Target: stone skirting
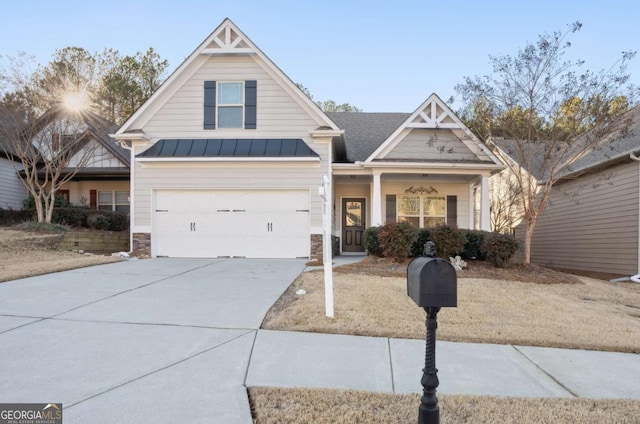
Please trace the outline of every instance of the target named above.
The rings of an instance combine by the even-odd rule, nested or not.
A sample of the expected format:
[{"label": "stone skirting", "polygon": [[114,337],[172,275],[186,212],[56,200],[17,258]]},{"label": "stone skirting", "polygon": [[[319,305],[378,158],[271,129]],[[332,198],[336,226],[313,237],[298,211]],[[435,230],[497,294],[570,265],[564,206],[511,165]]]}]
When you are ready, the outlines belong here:
[{"label": "stone skirting", "polygon": [[151,254],[151,233],[133,233],[132,237],[133,241],[132,251],[135,256],[139,256],[143,255],[150,256]]},{"label": "stone skirting", "polygon": [[311,234],[310,237],[311,246],[310,249],[310,259],[313,260],[322,261],[323,257],[323,236],[320,234]]}]

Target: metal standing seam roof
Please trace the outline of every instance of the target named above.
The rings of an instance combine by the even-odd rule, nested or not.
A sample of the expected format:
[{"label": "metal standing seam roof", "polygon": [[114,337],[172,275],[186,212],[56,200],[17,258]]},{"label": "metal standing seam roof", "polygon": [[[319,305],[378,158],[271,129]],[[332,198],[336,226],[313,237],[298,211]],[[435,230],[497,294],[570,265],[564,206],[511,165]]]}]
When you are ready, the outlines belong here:
[{"label": "metal standing seam roof", "polygon": [[239,158],[319,158],[318,154],[314,151],[301,139],[161,139],[150,148],[135,157],[142,158],[214,158],[218,157]]}]

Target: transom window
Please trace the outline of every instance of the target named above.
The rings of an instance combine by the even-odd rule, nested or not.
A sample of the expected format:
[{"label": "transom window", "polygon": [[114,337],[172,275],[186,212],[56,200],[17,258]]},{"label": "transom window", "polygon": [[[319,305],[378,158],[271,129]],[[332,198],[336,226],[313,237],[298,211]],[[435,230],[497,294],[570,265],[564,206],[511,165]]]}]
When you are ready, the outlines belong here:
[{"label": "transom window", "polygon": [[129,206],[129,191],[98,191],[97,202],[98,200],[97,208],[100,210],[113,211],[128,214],[130,209]]},{"label": "transom window", "polygon": [[217,120],[219,128],[243,128],[244,88],[244,82],[219,82],[217,89],[217,112],[218,116]]},{"label": "transom window", "polygon": [[446,197],[442,196],[401,195],[397,197],[397,218],[398,222],[408,222],[417,227],[424,228],[434,227],[440,224],[446,223]]}]

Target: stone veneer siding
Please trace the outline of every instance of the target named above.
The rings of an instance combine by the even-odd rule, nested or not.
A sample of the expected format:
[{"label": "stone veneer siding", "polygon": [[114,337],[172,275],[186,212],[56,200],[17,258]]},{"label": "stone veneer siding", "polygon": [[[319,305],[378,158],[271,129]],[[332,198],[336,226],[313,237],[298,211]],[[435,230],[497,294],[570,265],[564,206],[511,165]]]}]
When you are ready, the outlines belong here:
[{"label": "stone veneer siding", "polygon": [[133,233],[133,242],[132,251],[137,255],[146,255],[151,256],[151,233]]},{"label": "stone veneer siding", "polygon": [[323,236],[320,234],[311,234],[310,237],[311,246],[310,249],[310,259],[313,260],[315,259],[319,261],[323,261],[323,241],[322,243]]}]

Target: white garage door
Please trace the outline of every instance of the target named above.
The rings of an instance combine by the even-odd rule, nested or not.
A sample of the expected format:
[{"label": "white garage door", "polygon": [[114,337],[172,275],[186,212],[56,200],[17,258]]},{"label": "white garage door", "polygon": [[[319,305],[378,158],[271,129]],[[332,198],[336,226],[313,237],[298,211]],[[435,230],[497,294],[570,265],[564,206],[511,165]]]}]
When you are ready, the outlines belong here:
[{"label": "white garage door", "polygon": [[158,190],[156,194],[155,233],[152,239],[156,241],[155,255],[173,257],[203,257],[291,258],[300,257],[308,257],[310,248],[309,231],[309,191],[180,191]]}]

